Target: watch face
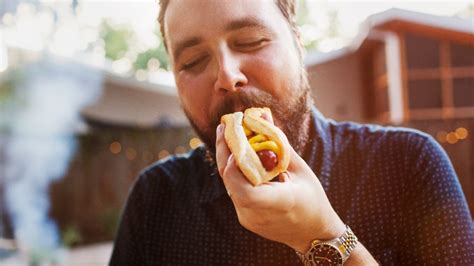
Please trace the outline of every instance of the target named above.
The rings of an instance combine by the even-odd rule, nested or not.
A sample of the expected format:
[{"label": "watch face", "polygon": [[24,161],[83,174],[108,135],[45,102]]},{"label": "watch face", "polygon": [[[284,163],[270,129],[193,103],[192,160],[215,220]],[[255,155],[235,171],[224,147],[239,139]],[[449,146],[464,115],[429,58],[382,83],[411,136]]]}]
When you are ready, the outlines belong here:
[{"label": "watch face", "polygon": [[338,249],[331,245],[326,243],[321,243],[316,245],[312,248],[314,250],[311,253],[309,260],[314,262],[317,265],[342,265],[343,262],[342,255]]}]

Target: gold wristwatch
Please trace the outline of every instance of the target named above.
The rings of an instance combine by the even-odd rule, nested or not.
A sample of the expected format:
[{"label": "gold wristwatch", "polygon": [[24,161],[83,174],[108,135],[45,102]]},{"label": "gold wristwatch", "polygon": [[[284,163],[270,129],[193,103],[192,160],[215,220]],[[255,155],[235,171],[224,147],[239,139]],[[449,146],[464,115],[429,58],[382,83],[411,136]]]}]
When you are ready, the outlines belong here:
[{"label": "gold wristwatch", "polygon": [[305,266],[322,265],[342,265],[349,257],[352,251],[356,246],[358,242],[357,238],[348,225],[346,225],[346,230],[340,237],[330,240],[325,241],[315,240],[312,241],[310,249],[304,254],[297,251],[296,253],[302,261]]}]

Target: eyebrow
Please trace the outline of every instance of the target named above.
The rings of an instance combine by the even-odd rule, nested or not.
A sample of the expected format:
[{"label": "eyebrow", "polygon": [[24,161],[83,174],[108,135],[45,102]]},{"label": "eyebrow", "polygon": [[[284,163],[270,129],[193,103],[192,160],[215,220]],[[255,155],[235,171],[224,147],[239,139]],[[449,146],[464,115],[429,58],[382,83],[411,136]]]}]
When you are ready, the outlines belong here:
[{"label": "eyebrow", "polygon": [[195,46],[199,44],[203,41],[202,38],[198,37],[193,37],[189,39],[188,39],[177,44],[175,50],[174,48],[173,57],[176,59],[174,60],[178,60],[179,57],[184,50],[190,47]]},{"label": "eyebrow", "polygon": [[[259,19],[247,17],[247,18],[238,19],[231,22],[224,27],[225,31],[233,31],[248,27],[258,28],[262,30],[268,31],[267,27],[265,27],[263,22]],[[192,37],[188,39],[178,43],[175,48],[173,54],[173,56],[177,61],[184,50],[193,46],[195,46],[203,42],[203,39],[199,37]]]},{"label": "eyebrow", "polygon": [[265,27],[265,23],[259,19],[251,17],[248,17],[240,19],[230,22],[225,28],[226,31],[232,31],[247,27],[254,27],[262,29],[267,29],[267,27]]}]

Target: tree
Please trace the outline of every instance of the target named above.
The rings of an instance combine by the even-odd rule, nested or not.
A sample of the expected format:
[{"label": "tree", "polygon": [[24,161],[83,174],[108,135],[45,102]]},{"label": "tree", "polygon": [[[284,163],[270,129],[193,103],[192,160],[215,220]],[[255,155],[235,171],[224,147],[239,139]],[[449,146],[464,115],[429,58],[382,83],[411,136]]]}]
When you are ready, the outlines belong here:
[{"label": "tree", "polygon": [[129,42],[132,35],[130,30],[125,28],[120,28],[112,27],[107,21],[103,21],[101,26],[100,35],[104,42],[104,46],[105,54],[106,58],[113,60],[117,60],[123,57],[129,48]]},{"label": "tree", "polygon": [[161,35],[158,31],[155,31],[155,34],[159,40],[158,45],[155,47],[150,48],[145,51],[138,54],[136,59],[134,63],[134,70],[142,69],[146,70],[148,68],[150,60],[153,58],[157,59],[159,62],[159,68],[166,70],[169,70],[169,61],[168,57]]}]

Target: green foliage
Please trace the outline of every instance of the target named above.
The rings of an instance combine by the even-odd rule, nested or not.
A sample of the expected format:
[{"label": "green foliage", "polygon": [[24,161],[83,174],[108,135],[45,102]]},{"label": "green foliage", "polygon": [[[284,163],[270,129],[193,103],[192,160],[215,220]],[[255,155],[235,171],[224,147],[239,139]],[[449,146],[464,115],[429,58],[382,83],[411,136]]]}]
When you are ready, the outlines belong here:
[{"label": "green foliage", "polygon": [[116,60],[122,58],[129,48],[129,42],[132,35],[130,30],[125,28],[115,27],[111,26],[107,21],[104,21],[101,26],[100,35],[104,42],[105,56],[112,60]]},{"label": "green foliage", "polygon": [[465,11],[465,17],[467,18],[474,19],[474,3],[470,3],[469,6],[466,7],[464,13]]},{"label": "green foliage", "polygon": [[155,58],[159,61],[159,67],[166,70],[169,70],[169,66],[168,57],[165,49],[161,42],[159,46],[155,48],[151,48],[143,52],[138,54],[136,59],[134,63],[134,68],[135,70],[142,69],[146,70],[148,67],[148,63],[150,59]]},{"label": "green foliage", "polygon": [[[306,0],[300,0],[299,3],[297,10],[296,18],[296,22],[300,29],[304,27],[311,26],[315,26],[315,22],[313,20],[312,22],[310,11],[307,4]],[[319,41],[315,36],[302,36],[302,41],[303,45],[307,51],[314,50],[317,48]]]},{"label": "green foliage", "polygon": [[306,0],[300,0],[297,8],[296,21],[297,25],[302,25],[306,24],[310,22],[310,14],[308,6],[306,2]]},{"label": "green foliage", "polygon": [[0,132],[8,132],[15,118],[12,114],[15,114],[16,110],[20,110],[27,105],[26,97],[25,93],[21,90],[22,84],[24,81],[25,77],[23,72],[17,69],[10,69],[1,75],[4,75],[0,77],[0,114],[3,114],[0,119]]},{"label": "green foliage", "polygon": [[315,38],[309,40],[307,40],[303,42],[303,45],[306,51],[310,51],[317,50],[319,42],[319,40]]},{"label": "green foliage", "polygon": [[39,247],[35,247],[30,250],[29,249],[28,258],[28,265],[30,266],[51,265],[59,265],[59,260],[57,254],[53,251],[45,248]]},{"label": "green foliage", "polygon": [[9,78],[8,79],[4,81],[0,81],[0,106],[1,106],[8,103],[9,102],[14,98],[15,86],[15,82],[13,79]]},{"label": "green foliage", "polygon": [[11,103],[13,101],[17,98],[16,88],[22,81],[24,79],[23,74],[21,71],[15,69],[11,69],[4,73],[4,76],[0,76],[0,105]]},{"label": "green foliage", "polygon": [[167,53],[158,30],[154,32],[158,39],[158,43],[155,47],[151,47],[141,52],[137,52],[139,46],[136,42],[135,36],[132,31],[127,28],[113,25],[104,20],[101,26],[100,35],[103,42],[106,58],[110,59],[114,61],[123,58],[130,51],[129,55],[127,55],[128,59],[132,61],[133,69],[134,71],[142,69],[143,70],[150,70],[149,65],[150,59],[156,59],[159,63],[159,68],[166,70],[169,70],[169,63]]},{"label": "green foliage", "polygon": [[338,15],[338,11],[336,10],[330,10],[328,11],[329,29],[328,27],[327,33],[328,37],[337,37],[341,35],[340,32],[340,27]]},{"label": "green foliage", "polygon": [[[301,38],[303,45],[307,51],[314,50],[318,50],[319,45],[322,40],[327,39],[337,38],[341,37],[339,18],[337,10],[328,10],[324,17],[327,19],[329,26],[323,28],[322,26],[317,24],[313,16],[310,11],[311,10],[307,0],[298,0],[298,7],[296,16],[296,20],[297,24],[300,28]],[[316,32],[318,32],[316,36]]]},{"label": "green foliage", "polygon": [[64,245],[68,247],[70,247],[79,243],[82,241],[82,237],[80,231],[78,227],[74,225],[68,225],[62,232],[62,240]]},{"label": "green foliage", "polygon": [[104,210],[97,217],[100,224],[101,224],[104,231],[107,235],[109,239],[113,239],[114,236],[118,228],[118,223],[120,216],[120,209],[116,208],[108,208]]},{"label": "green foliage", "polygon": [[135,70],[143,69],[146,70],[149,68],[148,64],[150,61],[150,59],[154,59],[158,60],[159,64],[159,68],[166,70],[170,70],[170,67],[168,55],[164,45],[162,37],[160,32],[157,27],[154,33],[158,40],[157,46],[150,48],[145,51],[138,54],[136,59],[133,65]]}]

